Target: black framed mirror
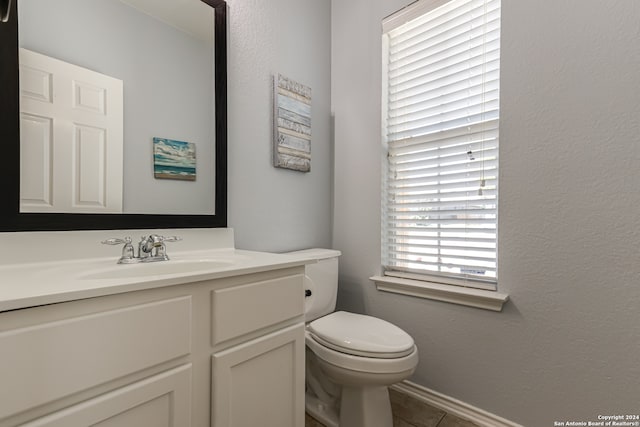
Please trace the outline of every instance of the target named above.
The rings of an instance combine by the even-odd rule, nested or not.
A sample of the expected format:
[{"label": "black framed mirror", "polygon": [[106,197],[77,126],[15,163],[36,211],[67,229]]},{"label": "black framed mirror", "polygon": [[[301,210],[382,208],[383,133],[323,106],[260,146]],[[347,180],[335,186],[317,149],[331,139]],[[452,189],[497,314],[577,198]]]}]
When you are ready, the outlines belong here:
[{"label": "black framed mirror", "polygon": [[95,229],[193,228],[216,227],[227,227],[227,105],[226,16],[226,2],[222,0],[200,0],[214,9],[214,63],[213,67],[214,79],[214,106],[215,116],[213,130],[215,137],[215,144],[213,148],[215,155],[214,173],[215,177],[215,214],[110,213],[80,213],[20,212],[20,205],[20,101],[19,68],[19,22],[18,15],[19,1],[14,0],[6,3],[9,7],[6,22],[0,22],[0,148],[3,155],[0,167],[0,231],[90,230]]}]

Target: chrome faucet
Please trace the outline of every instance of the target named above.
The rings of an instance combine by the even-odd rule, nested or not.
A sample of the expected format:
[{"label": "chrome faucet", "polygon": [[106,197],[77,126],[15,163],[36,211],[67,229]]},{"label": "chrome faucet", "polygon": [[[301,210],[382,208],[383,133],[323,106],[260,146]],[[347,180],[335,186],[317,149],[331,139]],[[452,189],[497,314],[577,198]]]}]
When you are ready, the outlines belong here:
[{"label": "chrome faucet", "polygon": [[118,264],[130,264],[163,261],[170,260],[166,253],[166,247],[165,242],[174,242],[182,240],[179,236],[172,236],[166,237],[155,234],[152,234],[147,236],[143,235],[138,245],[138,254],[136,257],[131,237],[125,237],[124,239],[116,238],[112,238],[102,241],[101,244],[113,245],[124,244],[121,257],[118,261]]}]

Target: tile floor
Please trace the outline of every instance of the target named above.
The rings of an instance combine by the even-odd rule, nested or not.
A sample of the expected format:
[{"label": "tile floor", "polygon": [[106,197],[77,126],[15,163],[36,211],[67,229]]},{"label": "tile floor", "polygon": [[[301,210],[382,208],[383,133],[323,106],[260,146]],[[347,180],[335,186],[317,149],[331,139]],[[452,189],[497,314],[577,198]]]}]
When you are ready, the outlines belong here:
[{"label": "tile floor", "polygon": [[[392,406],[393,420],[393,427],[479,427],[475,424],[463,419],[421,402],[409,396],[390,390],[390,397]],[[307,414],[306,417],[305,427],[325,427]]]}]

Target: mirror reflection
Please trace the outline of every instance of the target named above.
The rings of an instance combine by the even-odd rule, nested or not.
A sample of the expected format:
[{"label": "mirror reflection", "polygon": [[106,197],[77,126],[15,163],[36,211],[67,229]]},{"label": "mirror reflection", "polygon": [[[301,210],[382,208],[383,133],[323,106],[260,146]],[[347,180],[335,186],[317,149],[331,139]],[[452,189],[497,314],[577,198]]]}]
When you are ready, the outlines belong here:
[{"label": "mirror reflection", "polygon": [[214,214],[215,196],[214,44],[213,35],[214,9],[199,0],[18,0],[20,60],[21,159],[20,212],[180,214]]}]

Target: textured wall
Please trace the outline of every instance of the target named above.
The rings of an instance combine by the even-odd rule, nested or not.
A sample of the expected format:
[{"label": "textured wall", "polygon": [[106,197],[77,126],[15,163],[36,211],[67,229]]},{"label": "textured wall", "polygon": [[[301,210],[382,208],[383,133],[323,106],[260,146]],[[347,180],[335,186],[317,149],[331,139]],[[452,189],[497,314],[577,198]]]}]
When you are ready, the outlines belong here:
[{"label": "textured wall", "polygon": [[342,250],[339,303],[344,308],[369,313],[396,323],[414,336],[422,354],[413,381],[530,427],[549,426],[556,420],[595,420],[598,414],[637,413],[640,391],[640,192],[640,86],[637,79],[640,68],[640,2],[628,0],[503,1],[501,95],[499,250],[499,288],[512,296],[502,313],[377,292],[368,277],[379,272],[380,150],[380,19],[410,2],[402,0],[346,0],[332,2],[332,108],[335,115],[335,177],[334,248]]},{"label": "textured wall", "polygon": [[[228,88],[229,134],[229,226],[235,229],[237,247],[247,249],[282,251],[314,246],[329,247],[331,240],[331,216],[332,152],[330,108],[330,2],[326,0],[229,0],[229,84]],[[272,167],[272,76],[277,72],[312,88],[312,112],[311,173],[303,173]]]}]

